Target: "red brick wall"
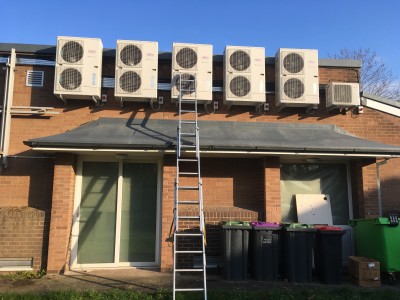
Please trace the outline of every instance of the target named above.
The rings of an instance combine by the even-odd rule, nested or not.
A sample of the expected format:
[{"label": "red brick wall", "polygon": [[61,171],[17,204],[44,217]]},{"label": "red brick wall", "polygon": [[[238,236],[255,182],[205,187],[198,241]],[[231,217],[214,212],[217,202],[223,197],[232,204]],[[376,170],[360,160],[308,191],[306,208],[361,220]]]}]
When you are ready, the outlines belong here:
[{"label": "red brick wall", "polygon": [[279,158],[272,157],[274,158],[266,158],[264,163],[265,171],[265,190],[264,188],[265,198],[264,202],[265,204],[265,209],[266,221],[271,222],[281,222],[281,207],[280,184],[280,162]]},{"label": "red brick wall", "polygon": [[[92,101],[69,100],[66,106],[52,94],[53,88],[54,67],[36,67],[19,65],[17,69],[13,105],[52,106],[61,115],[51,116],[13,116],[12,120],[10,154],[17,156],[49,156],[48,154],[34,153],[23,144],[24,140],[61,133],[102,117],[172,119],[177,119],[175,104],[170,102],[170,91],[159,91],[159,95],[164,97],[164,104],[160,110],[156,112],[151,109],[148,103],[127,103],[121,108],[120,103],[114,99],[113,89],[102,89],[108,96],[108,102],[102,106],[95,107]],[[57,156],[53,179],[53,163],[51,159],[32,159],[16,158],[10,159],[10,168],[0,175],[0,206],[25,205],[50,209],[51,198],[53,202],[49,252],[49,271],[60,271],[65,267],[72,215],[75,170],[75,160],[73,156]],[[280,220],[279,170],[277,161],[267,159],[265,165],[261,159],[213,159],[203,158],[202,168],[205,208],[212,209],[210,218],[230,218],[243,217],[265,219],[271,221]],[[325,95],[321,90],[319,109],[313,114],[307,114],[302,108],[287,108],[278,114],[275,104],[274,95],[268,94],[266,100],[270,105],[270,111],[260,114],[251,107],[233,106],[229,111],[222,101],[222,93],[213,93],[214,101],[219,102],[219,109],[213,115],[203,111],[200,115],[200,120],[213,120],[247,122],[276,122],[334,124],[360,137],[400,146],[400,125],[399,118],[366,108],[363,116],[349,112],[345,116],[335,111],[328,114],[325,108]],[[356,199],[361,199],[358,211],[359,216],[376,215],[377,204],[376,178],[375,165],[357,168],[353,167],[352,181],[358,183]],[[163,168],[162,229],[162,243],[165,243],[172,220],[175,156],[167,156]],[[400,192],[399,178],[400,160],[396,159],[382,167],[382,193],[384,209],[398,209],[397,196]],[[324,84],[331,80],[357,82],[358,75],[355,70],[346,68],[324,68],[319,69],[320,83]],[[41,88],[25,87],[26,70],[45,70],[45,86]],[[172,259],[171,248],[164,245],[161,250],[161,269],[170,268]],[[159,68],[159,78],[168,81],[171,75],[170,62],[161,62]],[[103,74],[113,76],[114,68],[112,59],[104,59]],[[222,82],[222,63],[214,65],[214,80]],[[268,64],[266,75],[268,82],[274,82],[274,67]],[[225,208],[234,207],[239,210],[226,215]]]},{"label": "red brick wall", "polygon": [[165,156],[163,168],[162,191],[161,219],[161,226],[162,224],[161,233],[161,260],[160,269],[163,271],[170,270],[173,262],[173,238],[171,238],[173,233],[173,228],[171,228],[173,221],[174,197],[174,185],[176,174],[176,165],[175,156]]},{"label": "red brick wall", "polygon": [[29,207],[0,207],[0,258],[33,258],[33,271],[38,271],[46,268],[46,256],[48,228],[48,224],[45,216],[45,212]]},{"label": "red brick wall", "polygon": [[69,254],[69,246],[71,231],[74,200],[75,186],[75,161],[76,163],[75,155],[69,154],[57,154],[55,164],[54,173],[53,190],[50,228],[48,258],[48,273],[59,273],[68,270]]}]

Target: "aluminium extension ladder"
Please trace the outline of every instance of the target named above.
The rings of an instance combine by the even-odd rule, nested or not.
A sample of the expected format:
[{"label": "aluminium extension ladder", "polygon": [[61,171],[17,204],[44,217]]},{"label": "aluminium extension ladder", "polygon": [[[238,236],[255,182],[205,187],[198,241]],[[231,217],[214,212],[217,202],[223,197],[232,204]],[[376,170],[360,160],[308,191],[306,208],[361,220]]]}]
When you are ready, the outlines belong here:
[{"label": "aluminium extension ladder", "polygon": [[[196,77],[186,74],[179,74],[176,76],[175,86],[179,91],[178,101],[179,119],[177,130],[176,171],[174,203],[174,221],[173,274],[173,299],[175,300],[176,292],[185,292],[202,291],[204,294],[204,299],[207,300],[206,277],[205,232],[205,226],[203,208],[202,182],[200,170],[199,134],[197,104],[197,86]],[[179,283],[177,283],[177,273],[191,275],[200,273],[202,278],[202,286],[180,286],[184,278],[180,278]],[[202,264],[202,268],[188,267],[178,267],[180,261],[179,258],[194,257],[197,253],[201,258]],[[193,228],[188,228],[188,221],[191,226]],[[187,213],[179,214],[183,211]]]}]

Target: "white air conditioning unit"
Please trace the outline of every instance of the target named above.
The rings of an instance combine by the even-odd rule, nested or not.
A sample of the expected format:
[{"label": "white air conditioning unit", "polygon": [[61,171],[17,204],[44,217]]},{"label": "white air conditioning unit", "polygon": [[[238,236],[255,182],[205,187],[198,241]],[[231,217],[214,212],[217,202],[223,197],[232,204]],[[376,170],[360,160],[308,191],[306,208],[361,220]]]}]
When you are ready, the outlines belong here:
[{"label": "white air conditioning unit", "polygon": [[156,101],[157,97],[158,60],[158,42],[136,41],[118,40],[116,48],[116,61],[115,86],[114,95],[122,101]]},{"label": "white air conditioning unit", "polygon": [[318,50],[302,49],[286,49],[282,48],[278,50],[275,59],[275,90],[276,104],[279,110],[285,107],[311,107],[319,104],[319,89],[318,66]]},{"label": "white air conditioning unit", "polygon": [[224,103],[230,105],[258,105],[266,101],[265,92],[265,49],[261,47],[250,47],[226,46],[224,54]]},{"label": "white air conditioning unit", "polygon": [[174,99],[178,98],[180,93],[180,87],[182,87],[182,95],[183,99],[194,99],[196,95],[194,91],[194,80],[196,79],[197,84],[197,99],[198,103],[208,103],[212,101],[212,71],[213,67],[212,63],[212,45],[196,44],[173,43],[172,60],[172,75],[171,98]]},{"label": "white air conditioning unit", "polygon": [[330,82],[326,87],[326,107],[328,108],[357,106],[360,105],[360,98],[359,83],[352,83],[334,82]]},{"label": "white air conditioning unit", "polygon": [[54,94],[62,99],[91,99],[97,102],[101,97],[101,76],[103,48],[101,40],[97,38],[86,38],[68,37],[58,36],[57,41],[56,62],[55,71]]}]

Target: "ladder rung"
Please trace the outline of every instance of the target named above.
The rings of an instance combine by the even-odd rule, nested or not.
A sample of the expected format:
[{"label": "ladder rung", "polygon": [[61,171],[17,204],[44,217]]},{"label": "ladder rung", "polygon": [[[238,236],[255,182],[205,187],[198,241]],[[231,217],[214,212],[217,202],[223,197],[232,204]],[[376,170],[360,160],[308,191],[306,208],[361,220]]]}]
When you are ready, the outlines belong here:
[{"label": "ladder rung", "polygon": [[180,133],[181,136],[194,137],[196,136],[196,133]]},{"label": "ladder rung", "polygon": [[175,233],[175,235],[180,236],[201,236],[204,234],[200,233]]},{"label": "ladder rung", "polygon": [[200,254],[204,253],[200,250],[176,250],[175,253],[189,254],[194,253],[192,254],[198,253],[196,254]]},{"label": "ladder rung", "polygon": [[204,288],[175,288],[175,291],[179,292],[188,291],[204,291]]},{"label": "ladder rung", "polygon": [[185,158],[179,158],[178,161],[187,162],[196,162],[199,160],[196,158],[189,158],[191,159]]},{"label": "ladder rung", "polygon": [[178,219],[200,219],[200,216],[177,216]]},{"label": "ladder rung", "polygon": [[203,272],[203,269],[176,269],[175,272]]},{"label": "ladder rung", "polygon": [[194,148],[197,146],[195,145],[185,145],[181,144],[180,147],[189,148]]},{"label": "ladder rung", "polygon": [[182,119],[181,123],[184,124],[196,124],[196,122],[194,121],[183,121]]},{"label": "ladder rung", "polygon": [[177,188],[180,190],[197,190],[200,188],[197,186],[178,186]]},{"label": "ladder rung", "polygon": [[200,202],[195,200],[191,201],[193,200],[184,200],[182,201],[178,201],[178,204],[199,204]]},{"label": "ladder rung", "polygon": [[[179,101],[182,103],[195,103],[195,100],[193,99],[183,99]],[[187,91],[189,91],[188,89]]]},{"label": "ladder rung", "polygon": [[179,175],[191,175],[195,176],[196,174],[196,176],[200,173],[196,172],[179,172]]},{"label": "ladder rung", "polygon": [[182,113],[194,113],[197,111],[193,110],[181,110]]}]

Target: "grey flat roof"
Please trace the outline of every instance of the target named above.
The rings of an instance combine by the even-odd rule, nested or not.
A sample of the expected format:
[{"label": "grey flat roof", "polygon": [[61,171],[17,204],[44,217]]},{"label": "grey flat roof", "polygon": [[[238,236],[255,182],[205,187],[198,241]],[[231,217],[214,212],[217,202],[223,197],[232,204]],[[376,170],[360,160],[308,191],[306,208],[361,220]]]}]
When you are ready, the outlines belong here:
[{"label": "grey flat roof", "polygon": [[[283,152],[356,154],[367,154],[371,153],[385,155],[400,155],[400,147],[376,142],[356,137],[334,125],[320,124],[276,123],[216,121],[199,121],[201,150],[238,151],[271,152],[283,151]],[[176,131],[177,121],[164,119],[135,119],[113,118],[101,118],[64,133],[25,141],[30,147],[55,148],[119,149],[175,149]]]},{"label": "grey flat roof", "polygon": [[[17,53],[25,54],[29,54],[49,56],[56,54],[56,46],[52,45],[39,45],[29,44],[7,43],[0,43],[0,52],[10,52],[12,48],[16,49]],[[338,67],[357,68],[361,68],[361,61],[357,60],[326,59],[319,58],[319,66],[324,67]],[[172,59],[172,52],[159,52],[159,60],[166,60],[168,61]],[[115,57],[115,49],[105,48],[103,51],[103,55],[106,57]],[[223,62],[223,55],[213,55],[213,62]],[[275,61],[274,57],[266,57],[266,65],[274,65]]]}]

